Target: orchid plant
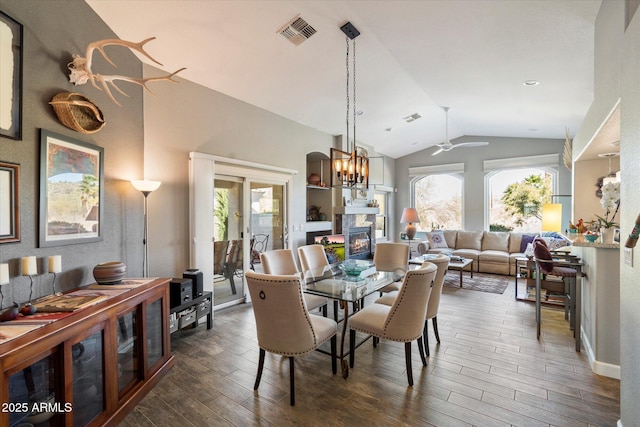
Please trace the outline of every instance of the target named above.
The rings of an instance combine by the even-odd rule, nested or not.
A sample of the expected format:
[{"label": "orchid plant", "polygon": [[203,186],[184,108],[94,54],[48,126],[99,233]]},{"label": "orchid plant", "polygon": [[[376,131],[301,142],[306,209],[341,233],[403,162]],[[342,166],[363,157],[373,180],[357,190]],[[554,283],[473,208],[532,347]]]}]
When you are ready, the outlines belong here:
[{"label": "orchid plant", "polygon": [[600,202],[602,207],[606,210],[604,217],[596,215],[601,227],[608,228],[616,227],[619,225],[614,220],[619,208],[620,202],[620,182],[610,182],[602,185],[602,197]]}]

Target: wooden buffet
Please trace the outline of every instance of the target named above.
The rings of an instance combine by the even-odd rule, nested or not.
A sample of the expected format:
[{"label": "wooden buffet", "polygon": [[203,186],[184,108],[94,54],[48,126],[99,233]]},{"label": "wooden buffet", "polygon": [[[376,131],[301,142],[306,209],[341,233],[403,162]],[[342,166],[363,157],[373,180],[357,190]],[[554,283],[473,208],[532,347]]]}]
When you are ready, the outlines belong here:
[{"label": "wooden buffet", "polygon": [[117,425],[168,371],[174,363],[170,350],[169,317],[169,278],[126,280],[124,285],[104,286],[93,285],[77,290],[88,295],[107,295],[95,303],[75,311],[28,316],[9,322],[0,323],[0,401],[0,426],[13,426],[18,424],[79,426]]}]

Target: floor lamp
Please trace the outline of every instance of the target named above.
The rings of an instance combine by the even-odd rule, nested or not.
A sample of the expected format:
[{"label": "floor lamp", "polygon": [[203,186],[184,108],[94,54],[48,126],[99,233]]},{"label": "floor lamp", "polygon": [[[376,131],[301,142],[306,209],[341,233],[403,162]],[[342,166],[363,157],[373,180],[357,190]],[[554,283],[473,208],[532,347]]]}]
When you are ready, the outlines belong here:
[{"label": "floor lamp", "polygon": [[417,211],[415,208],[404,208],[401,219],[401,223],[408,223],[405,230],[409,243],[409,258],[412,258],[411,251],[411,240],[415,237],[416,231],[415,223],[419,223],[419,219]]},{"label": "floor lamp", "polygon": [[144,247],[143,256],[143,277],[149,277],[148,252],[148,197],[150,193],[156,190],[160,187],[161,183],[160,181],[139,180],[132,180],[131,182],[134,188],[142,193],[144,197],[144,226],[143,249]]}]

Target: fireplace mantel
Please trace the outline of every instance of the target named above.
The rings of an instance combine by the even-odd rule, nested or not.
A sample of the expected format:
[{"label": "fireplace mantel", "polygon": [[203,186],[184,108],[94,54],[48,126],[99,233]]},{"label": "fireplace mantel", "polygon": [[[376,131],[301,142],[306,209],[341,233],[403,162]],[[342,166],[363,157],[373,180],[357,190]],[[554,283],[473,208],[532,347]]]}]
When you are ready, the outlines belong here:
[{"label": "fireplace mantel", "polygon": [[362,214],[372,214],[376,215],[379,214],[379,207],[353,206],[335,206],[334,209],[334,214],[339,215]]}]

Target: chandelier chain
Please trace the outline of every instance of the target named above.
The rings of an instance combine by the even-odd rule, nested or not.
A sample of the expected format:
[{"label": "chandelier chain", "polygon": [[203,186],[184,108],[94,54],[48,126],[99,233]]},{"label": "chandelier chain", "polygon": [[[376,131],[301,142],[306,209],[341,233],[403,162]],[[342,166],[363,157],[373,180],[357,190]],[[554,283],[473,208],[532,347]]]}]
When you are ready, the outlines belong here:
[{"label": "chandelier chain", "polygon": [[346,67],[346,126],[347,130],[346,137],[347,148],[350,144],[349,139],[349,131],[350,123],[349,119],[350,109],[350,93],[349,88],[350,76],[349,57],[350,47],[349,42],[349,38],[345,36],[346,44],[346,59],[345,63]]},{"label": "chandelier chain", "polygon": [[356,119],[357,115],[356,106],[356,42],[354,38],[353,43],[353,152],[356,153]]}]

